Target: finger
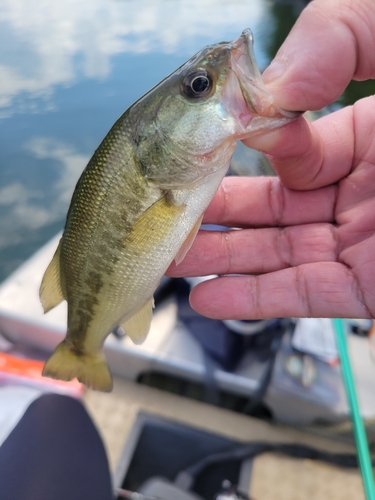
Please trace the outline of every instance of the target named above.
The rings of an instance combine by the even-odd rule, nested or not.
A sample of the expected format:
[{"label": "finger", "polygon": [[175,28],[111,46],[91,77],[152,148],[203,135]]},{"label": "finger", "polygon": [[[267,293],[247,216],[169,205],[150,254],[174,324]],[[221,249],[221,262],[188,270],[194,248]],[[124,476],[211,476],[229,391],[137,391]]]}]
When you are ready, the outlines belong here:
[{"label": "finger", "polygon": [[268,274],[257,276],[224,277],[206,281],[196,286],[192,291],[190,297],[190,303],[197,312],[209,317],[219,319],[260,319],[282,317],[352,317],[367,318],[371,317],[367,309],[361,301],[361,294],[358,288],[356,280],[346,266],[338,263],[320,263],[318,264],[306,264]]},{"label": "finger", "polygon": [[375,255],[374,251],[375,241],[375,236],[373,230],[371,234],[354,245],[346,248],[340,253],[340,261],[351,269],[353,275],[356,279],[356,282],[361,284],[362,295],[363,297],[362,301],[367,307],[372,317],[375,318],[375,293],[374,286],[375,264]]},{"label": "finger", "polygon": [[283,228],[249,229],[234,231],[219,232],[213,231],[200,231],[192,248],[180,265],[171,267],[168,274],[174,276],[198,276],[216,274],[242,274],[249,273],[253,274],[266,273],[311,262],[325,262],[337,260],[337,246],[336,229],[330,224],[311,224],[307,225]]},{"label": "finger", "polygon": [[277,177],[225,177],[222,182],[214,198],[205,213],[203,222],[209,224],[217,224],[232,227],[251,227],[282,226],[320,222],[332,222],[334,218],[334,209],[336,201],[337,186],[330,186],[317,190],[303,192],[287,189]]},{"label": "finger", "polygon": [[[310,123],[301,118],[282,128],[266,133],[259,134],[244,141],[245,145],[264,152],[270,160],[272,165],[285,185],[290,188],[299,190],[314,189],[337,182],[348,174],[352,170],[355,154],[356,132],[361,133],[367,137],[369,133],[368,127],[360,130],[355,126],[356,122],[360,122],[359,116],[369,116],[368,110],[374,106],[375,98],[373,96],[357,102],[354,106],[348,107]],[[367,121],[371,119],[373,126],[375,125],[372,115]]]},{"label": "finger", "polygon": [[375,77],[375,51],[370,49],[374,44],[375,16],[375,2],[371,0],[347,0],[339,1],[315,0],[308,5],[299,18],[269,67],[263,74],[264,81],[280,107],[290,110],[320,109],[335,100],[340,96],[351,79],[363,80]]}]

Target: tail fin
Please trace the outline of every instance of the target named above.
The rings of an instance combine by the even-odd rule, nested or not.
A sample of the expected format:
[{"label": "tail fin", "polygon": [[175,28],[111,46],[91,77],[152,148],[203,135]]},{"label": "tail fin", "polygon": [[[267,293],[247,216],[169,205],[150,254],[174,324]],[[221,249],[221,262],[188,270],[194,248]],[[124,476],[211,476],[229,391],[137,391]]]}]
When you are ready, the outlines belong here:
[{"label": "tail fin", "polygon": [[94,355],[88,354],[78,354],[64,341],[58,345],[55,351],[46,363],[43,369],[42,375],[48,377],[68,381],[76,377],[81,382],[93,389],[105,392],[110,392],[113,386],[111,373],[105,359],[104,354],[100,352]]}]

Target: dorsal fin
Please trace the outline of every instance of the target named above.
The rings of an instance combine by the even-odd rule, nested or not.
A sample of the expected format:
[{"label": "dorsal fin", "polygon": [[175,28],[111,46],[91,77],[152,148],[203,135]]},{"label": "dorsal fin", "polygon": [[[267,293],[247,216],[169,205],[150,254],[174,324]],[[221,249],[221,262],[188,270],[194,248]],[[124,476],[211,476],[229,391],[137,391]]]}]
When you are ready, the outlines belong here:
[{"label": "dorsal fin", "polygon": [[61,238],[55,253],[51,261],[44,274],[39,292],[41,302],[45,313],[47,312],[59,304],[65,298],[61,287],[60,274],[60,264],[61,242]]}]

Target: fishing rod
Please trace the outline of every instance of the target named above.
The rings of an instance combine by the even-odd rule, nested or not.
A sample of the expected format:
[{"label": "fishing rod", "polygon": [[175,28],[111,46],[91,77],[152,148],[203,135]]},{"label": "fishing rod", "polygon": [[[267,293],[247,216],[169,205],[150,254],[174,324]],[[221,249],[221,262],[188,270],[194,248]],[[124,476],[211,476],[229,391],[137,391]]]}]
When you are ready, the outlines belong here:
[{"label": "fishing rod", "polygon": [[336,339],[337,346],[341,363],[342,376],[350,409],[354,435],[356,444],[358,460],[361,473],[366,500],[375,500],[375,489],[373,472],[368,443],[364,425],[360,412],[356,390],[349,356],[347,346],[346,335],[342,319],[333,319],[333,323]]}]

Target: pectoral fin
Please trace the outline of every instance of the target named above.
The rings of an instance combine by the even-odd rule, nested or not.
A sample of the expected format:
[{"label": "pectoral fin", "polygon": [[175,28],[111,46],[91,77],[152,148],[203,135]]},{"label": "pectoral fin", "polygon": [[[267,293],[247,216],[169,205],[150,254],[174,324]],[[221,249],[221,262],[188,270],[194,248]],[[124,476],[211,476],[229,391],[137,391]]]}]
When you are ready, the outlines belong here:
[{"label": "pectoral fin", "polygon": [[168,236],[175,226],[177,219],[185,207],[172,204],[169,196],[166,194],[161,197],[143,213],[135,223],[130,233],[126,236],[125,245],[131,245],[144,253],[152,251],[155,246],[167,236]]},{"label": "pectoral fin", "polygon": [[60,262],[61,240],[51,261],[44,274],[39,293],[43,308],[45,313],[52,309],[64,299],[60,278]]},{"label": "pectoral fin", "polygon": [[152,319],[152,310],[154,306],[154,301],[153,297],[148,301],[137,311],[129,318],[120,325],[128,336],[130,337],[135,344],[141,344],[146,338],[150,328],[150,324]]},{"label": "pectoral fin", "polygon": [[178,265],[182,262],[193,243],[202,223],[203,215],[197,220],[197,221],[182,246],[179,250],[174,260],[175,260],[176,265]]}]

